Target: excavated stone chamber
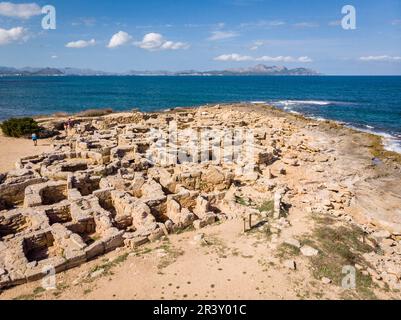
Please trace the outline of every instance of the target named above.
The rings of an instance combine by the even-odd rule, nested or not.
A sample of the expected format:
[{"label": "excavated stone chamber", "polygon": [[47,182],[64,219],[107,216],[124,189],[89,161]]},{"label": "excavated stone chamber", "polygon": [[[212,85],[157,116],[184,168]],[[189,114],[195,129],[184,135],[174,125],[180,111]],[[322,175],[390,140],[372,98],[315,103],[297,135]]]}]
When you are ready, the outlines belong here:
[{"label": "excavated stone chamber", "polygon": [[[133,248],[191,226],[201,228],[220,220],[255,213],[248,207],[237,204],[231,188],[235,181],[235,166],[218,163],[213,155],[207,157],[205,163],[188,163],[181,161],[175,164],[152,162],[149,156],[160,155],[154,146],[154,138],[148,136],[150,126],[155,126],[159,129],[167,129],[171,116],[161,114],[135,115],[128,118],[110,118],[81,121],[81,132],[54,142],[54,152],[40,156],[24,158],[17,162],[15,170],[0,178],[0,271],[0,288],[21,284],[42,278],[51,267],[56,272],[67,270],[122,246]],[[188,119],[188,114],[179,116],[185,128],[193,124],[194,118]],[[271,157],[261,153],[258,158],[260,162],[268,161]],[[180,141],[173,150],[180,150]],[[208,155],[214,150],[208,149]]]}]

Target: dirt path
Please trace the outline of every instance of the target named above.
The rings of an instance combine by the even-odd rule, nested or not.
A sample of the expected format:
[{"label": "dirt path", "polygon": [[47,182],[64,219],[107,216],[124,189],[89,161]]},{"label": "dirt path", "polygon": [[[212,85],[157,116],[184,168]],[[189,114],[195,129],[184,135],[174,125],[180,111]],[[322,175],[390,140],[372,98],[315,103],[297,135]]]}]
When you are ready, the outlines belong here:
[{"label": "dirt path", "polygon": [[49,140],[39,140],[37,148],[34,146],[32,141],[28,139],[18,139],[6,137],[0,132],[0,173],[4,173],[10,170],[14,169],[14,165],[17,160],[22,157],[40,154],[51,150],[51,148]]}]

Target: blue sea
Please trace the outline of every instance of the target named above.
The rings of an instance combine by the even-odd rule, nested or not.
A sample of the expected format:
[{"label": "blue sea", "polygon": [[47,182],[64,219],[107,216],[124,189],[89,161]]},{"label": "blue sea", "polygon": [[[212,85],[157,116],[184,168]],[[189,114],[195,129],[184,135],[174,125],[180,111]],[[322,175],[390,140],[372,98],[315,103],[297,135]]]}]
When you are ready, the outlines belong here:
[{"label": "blue sea", "polygon": [[390,150],[401,152],[401,76],[386,77],[382,76],[361,77],[357,76],[271,77],[253,76],[235,77],[137,77],[109,76],[105,77],[0,77],[0,120],[15,117],[62,112],[74,113],[85,109],[100,108],[111,108],[116,111],[130,110],[136,107],[143,111],[154,111],[177,107],[196,106],[209,103],[238,102],[267,102],[289,112],[302,114],[318,119],[336,120],[354,128],[379,134],[385,137],[386,147]]}]

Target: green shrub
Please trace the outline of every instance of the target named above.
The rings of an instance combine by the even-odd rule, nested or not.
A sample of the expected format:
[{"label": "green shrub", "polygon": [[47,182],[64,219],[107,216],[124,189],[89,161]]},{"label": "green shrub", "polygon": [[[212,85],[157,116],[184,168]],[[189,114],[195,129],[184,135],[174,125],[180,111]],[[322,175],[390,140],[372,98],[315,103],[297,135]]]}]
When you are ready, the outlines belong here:
[{"label": "green shrub", "polygon": [[30,118],[10,118],[12,119],[7,120],[0,124],[0,126],[3,132],[6,136],[19,138],[19,137],[31,135],[33,133],[39,133],[40,129],[38,124],[34,119]]},{"label": "green shrub", "polygon": [[268,212],[272,213],[274,210],[274,200],[268,200],[270,201],[266,201],[259,207],[259,211],[262,212]]}]

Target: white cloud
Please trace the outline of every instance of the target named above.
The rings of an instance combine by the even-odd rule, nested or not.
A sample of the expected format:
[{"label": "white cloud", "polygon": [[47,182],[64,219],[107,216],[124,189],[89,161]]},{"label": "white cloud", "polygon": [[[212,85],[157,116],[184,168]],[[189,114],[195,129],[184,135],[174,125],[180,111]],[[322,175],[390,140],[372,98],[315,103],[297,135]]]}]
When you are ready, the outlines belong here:
[{"label": "white cloud", "polygon": [[286,22],[279,20],[265,21],[267,20],[260,20],[262,21],[252,22],[242,23],[238,26],[241,28],[270,28],[282,26],[286,24]]},{"label": "white cloud", "polygon": [[181,42],[175,42],[164,39],[163,35],[162,35],[158,33],[149,33],[144,36],[142,41],[138,42],[135,43],[136,46],[143,49],[150,51],[169,50],[189,49],[189,44]]},{"label": "white cloud", "polygon": [[211,35],[208,39],[208,40],[212,41],[216,41],[221,40],[233,38],[239,36],[239,34],[235,32],[227,31],[213,31]]},{"label": "white cloud", "polygon": [[397,19],[395,20],[394,20],[390,23],[394,26],[401,26],[401,19]]},{"label": "white cloud", "polygon": [[380,56],[365,56],[358,58],[362,61],[377,61],[386,62],[401,61],[401,56],[396,56],[382,55]]},{"label": "white cloud", "polygon": [[341,20],[333,20],[335,21],[331,21],[327,24],[330,26],[334,27],[341,26]]},{"label": "white cloud", "polygon": [[80,26],[82,25],[88,27],[92,27],[96,25],[96,19],[94,18],[80,18],[76,21],[72,22],[72,26]]},{"label": "white cloud", "polygon": [[319,24],[312,22],[302,22],[294,24],[295,27],[300,28],[310,28],[319,27]]},{"label": "white cloud", "polygon": [[306,56],[298,57],[298,58],[290,56],[279,56],[275,57],[267,56],[263,56],[255,59],[257,60],[255,61],[274,62],[297,62],[308,63],[313,61],[313,60]]},{"label": "white cloud", "polygon": [[255,40],[249,49],[253,51],[260,49],[258,48],[267,44],[267,42],[262,40],[257,40],[256,42]]},{"label": "white cloud", "polygon": [[95,39],[92,39],[88,41],[82,40],[75,41],[67,43],[66,46],[68,48],[72,48],[79,49],[88,47],[96,45],[96,43]]},{"label": "white cloud", "polygon": [[285,25],[285,22],[283,21],[271,21],[267,23],[267,25],[273,27]]},{"label": "white cloud", "polygon": [[124,45],[128,43],[132,40],[132,38],[128,33],[123,31],[119,31],[118,33],[114,34],[110,40],[108,45],[106,46],[109,48],[116,48],[120,46]]},{"label": "white cloud", "polygon": [[314,61],[310,58],[306,56],[299,57],[285,56],[279,56],[273,57],[269,56],[253,57],[252,56],[236,54],[235,53],[233,54],[229,54],[221,55],[215,58],[214,59],[214,60],[219,61],[233,61],[237,62],[246,61],[269,62],[296,62],[307,63],[312,62]]},{"label": "white cloud", "polygon": [[9,30],[0,28],[0,45],[5,45],[10,43],[13,42],[24,40],[27,38],[27,29],[26,29],[22,27],[14,27],[16,28],[7,29]]},{"label": "white cloud", "polygon": [[26,19],[30,18],[30,17],[42,14],[41,9],[41,8],[38,4],[34,3],[30,3],[16,4],[9,2],[0,2],[0,15],[4,16],[11,17]]},{"label": "white cloud", "polygon": [[308,63],[313,62],[313,60],[307,56],[301,56],[303,57],[299,57],[298,60],[300,62]]},{"label": "white cloud", "polygon": [[58,56],[56,55],[52,55],[51,58],[54,59],[58,59]]},{"label": "white cloud", "polygon": [[253,61],[254,59],[253,57],[244,55],[237,54],[233,53],[235,54],[224,54],[214,58],[214,60],[219,61],[234,61],[238,62],[243,61]]}]

